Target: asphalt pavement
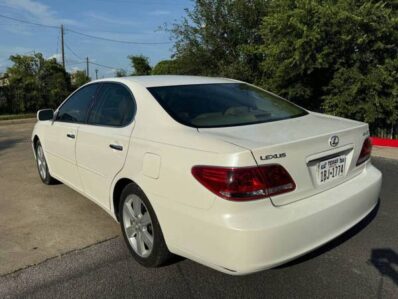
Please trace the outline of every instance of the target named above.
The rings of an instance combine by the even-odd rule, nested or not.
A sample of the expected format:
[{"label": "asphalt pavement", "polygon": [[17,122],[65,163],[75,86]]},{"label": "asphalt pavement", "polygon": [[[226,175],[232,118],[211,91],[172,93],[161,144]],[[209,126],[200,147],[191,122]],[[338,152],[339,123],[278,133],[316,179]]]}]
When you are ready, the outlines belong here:
[{"label": "asphalt pavement", "polygon": [[[383,183],[379,207],[355,227],[334,241],[299,259],[277,268],[245,276],[230,276],[205,267],[187,259],[177,258],[163,268],[145,269],[134,261],[117,231],[117,227],[106,214],[89,201],[62,185],[47,194],[41,186],[34,187],[37,173],[33,174],[31,162],[26,157],[29,144],[23,136],[26,129],[0,132],[0,196],[6,192],[11,196],[23,196],[24,188],[33,188],[32,200],[16,198],[17,204],[4,197],[0,197],[0,268],[6,263],[8,270],[16,260],[13,272],[0,276],[0,298],[182,298],[362,298],[398,298],[398,161],[373,157],[373,162],[383,173]],[[12,191],[18,185],[13,185],[7,174],[15,178],[20,176],[28,180],[29,187],[24,186]],[[18,259],[28,258],[36,252],[43,252],[40,258],[36,257],[28,263],[18,263]],[[21,216],[29,217],[29,211],[35,215],[26,222]],[[50,202],[39,198],[50,197]],[[22,170],[12,169],[15,164]],[[62,209],[67,209],[67,213],[61,213]]]},{"label": "asphalt pavement", "polygon": [[105,212],[99,207],[76,192],[62,184],[47,186],[42,183],[37,171],[31,145],[31,138],[34,122],[15,123],[10,121],[0,121],[0,275],[12,272],[18,269],[39,263],[46,259],[108,239],[118,236],[120,231],[117,223]]},{"label": "asphalt pavement", "polygon": [[396,179],[398,175],[398,162],[378,159],[374,162],[383,172],[385,176],[380,207],[353,229],[336,240],[308,255],[281,267],[246,276],[236,277],[223,274],[186,259],[177,259],[168,265],[157,269],[146,269],[135,262],[127,250],[123,240],[119,237],[50,259],[40,264],[0,277],[0,298],[159,298],[298,298],[318,298],[322,297],[345,298],[398,298],[398,220],[396,213],[398,206],[396,194]]}]

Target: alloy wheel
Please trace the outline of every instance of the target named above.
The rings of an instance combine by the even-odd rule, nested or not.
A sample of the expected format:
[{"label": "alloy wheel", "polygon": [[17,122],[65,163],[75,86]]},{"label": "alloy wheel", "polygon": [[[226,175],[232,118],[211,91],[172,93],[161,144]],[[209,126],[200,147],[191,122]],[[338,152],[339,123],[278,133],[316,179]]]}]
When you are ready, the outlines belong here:
[{"label": "alloy wheel", "polygon": [[47,175],[47,164],[45,159],[43,150],[40,144],[37,147],[37,162],[40,175],[41,176],[43,180],[45,180]]},{"label": "alloy wheel", "polygon": [[146,206],[142,200],[137,196],[137,195],[133,194],[127,197],[124,203],[123,208],[123,226],[128,240],[135,253],[140,256],[144,258],[149,256],[152,251],[153,247],[154,237],[152,220],[150,216],[149,212]]}]

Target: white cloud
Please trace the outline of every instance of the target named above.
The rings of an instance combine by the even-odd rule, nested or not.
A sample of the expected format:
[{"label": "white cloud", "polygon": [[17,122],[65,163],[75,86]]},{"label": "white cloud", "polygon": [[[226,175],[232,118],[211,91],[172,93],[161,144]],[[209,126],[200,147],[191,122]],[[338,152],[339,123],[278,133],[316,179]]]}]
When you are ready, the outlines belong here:
[{"label": "white cloud", "polygon": [[31,48],[23,47],[19,46],[15,46],[5,45],[0,44],[0,54],[1,52],[0,60],[7,59],[11,55],[21,54],[22,55],[32,54],[34,50]]},{"label": "white cloud", "polygon": [[71,66],[73,67],[69,68],[71,73],[75,73],[75,72],[83,70],[81,67],[75,66]]},{"label": "white cloud", "polygon": [[7,67],[9,67],[12,63],[9,59],[10,55],[28,55],[33,54],[33,50],[32,49],[18,46],[13,46],[1,45],[0,43],[0,73],[5,71]]},{"label": "white cloud", "polygon": [[61,62],[61,55],[60,53],[56,53],[52,55],[47,58],[47,59],[51,59],[55,58],[57,62]]},{"label": "white cloud", "polygon": [[129,20],[123,19],[121,19],[116,17],[112,17],[94,12],[90,11],[92,12],[89,12],[85,13],[86,16],[93,19],[94,20],[103,22],[111,24],[119,25],[132,26],[136,26],[140,23]]},{"label": "white cloud", "polygon": [[14,10],[20,14],[24,14],[32,20],[42,23],[50,25],[58,25],[63,24],[72,25],[76,24],[76,21],[69,19],[65,19],[57,17],[57,13],[48,6],[37,1],[31,0],[0,0],[0,4],[10,9]]},{"label": "white cloud", "polygon": [[153,11],[148,13],[149,15],[156,16],[164,15],[168,15],[172,12],[171,11],[163,10],[155,10]]}]

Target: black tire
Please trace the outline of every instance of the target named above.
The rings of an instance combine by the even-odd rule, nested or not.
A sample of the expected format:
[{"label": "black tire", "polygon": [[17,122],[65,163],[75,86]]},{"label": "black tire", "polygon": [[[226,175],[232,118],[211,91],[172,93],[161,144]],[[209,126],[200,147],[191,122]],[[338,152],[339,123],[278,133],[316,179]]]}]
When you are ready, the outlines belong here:
[{"label": "black tire", "polygon": [[[44,184],[49,185],[56,184],[58,181],[51,176],[49,172],[47,162],[45,158],[44,152],[41,145],[40,141],[37,141],[35,145],[36,161],[36,163],[39,175],[41,179]],[[40,149],[42,152],[42,156],[41,158],[39,157],[40,153]],[[44,165],[43,163],[44,160]]]},{"label": "black tire", "polygon": [[[155,213],[148,199],[142,190],[138,186],[133,183],[129,183],[123,190],[119,204],[119,219],[124,239],[132,255],[137,262],[146,267],[157,267],[162,265],[173,256],[169,251],[165,242],[162,231]],[[151,223],[148,227],[153,238],[153,243],[152,248],[148,256],[143,257],[138,254],[133,247],[128,237],[124,223],[132,220],[125,214],[125,202],[135,196],[138,197],[144,204],[142,208],[143,215],[148,212],[150,217]]]}]

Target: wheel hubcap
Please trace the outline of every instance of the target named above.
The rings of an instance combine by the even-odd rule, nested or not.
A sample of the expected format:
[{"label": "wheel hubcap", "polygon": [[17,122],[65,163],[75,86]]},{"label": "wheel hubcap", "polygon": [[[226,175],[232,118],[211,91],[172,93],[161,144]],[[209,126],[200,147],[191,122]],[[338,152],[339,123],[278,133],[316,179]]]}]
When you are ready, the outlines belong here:
[{"label": "wheel hubcap", "polygon": [[37,162],[40,175],[43,179],[45,179],[47,174],[46,172],[47,168],[46,161],[44,155],[43,150],[40,144],[37,148]]},{"label": "wheel hubcap", "polygon": [[136,195],[129,195],[125,201],[123,207],[123,225],[125,232],[130,244],[133,249],[139,256],[144,257],[149,256],[152,250],[154,238],[152,221],[147,208],[143,201]]}]

